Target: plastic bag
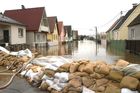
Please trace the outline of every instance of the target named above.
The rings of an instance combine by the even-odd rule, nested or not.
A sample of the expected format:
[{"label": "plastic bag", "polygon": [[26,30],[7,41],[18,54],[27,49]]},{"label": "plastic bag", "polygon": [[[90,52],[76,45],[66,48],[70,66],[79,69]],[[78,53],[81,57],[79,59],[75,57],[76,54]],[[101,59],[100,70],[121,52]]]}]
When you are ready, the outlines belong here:
[{"label": "plastic bag", "polygon": [[131,64],[121,70],[125,75],[132,75],[138,72],[140,72],[140,64]]},{"label": "plastic bag", "polygon": [[67,59],[60,56],[46,56],[48,57],[43,57],[34,59],[32,62],[33,64],[45,67],[46,68],[53,70],[58,70],[56,69],[65,63],[67,63],[68,60]]},{"label": "plastic bag", "polygon": [[94,93],[96,92],[89,89],[84,86],[83,85],[83,89],[82,93]]},{"label": "plastic bag", "polygon": [[8,54],[11,52],[9,51],[3,47],[0,46],[0,51],[2,51]]},{"label": "plastic bag", "polygon": [[32,54],[30,50],[28,49],[24,50],[21,50],[17,52],[11,52],[10,55],[21,56],[27,56],[31,58],[32,56]]},{"label": "plastic bag", "polygon": [[122,88],[121,91],[121,93],[140,93],[137,91],[133,91],[129,89],[125,88]]}]

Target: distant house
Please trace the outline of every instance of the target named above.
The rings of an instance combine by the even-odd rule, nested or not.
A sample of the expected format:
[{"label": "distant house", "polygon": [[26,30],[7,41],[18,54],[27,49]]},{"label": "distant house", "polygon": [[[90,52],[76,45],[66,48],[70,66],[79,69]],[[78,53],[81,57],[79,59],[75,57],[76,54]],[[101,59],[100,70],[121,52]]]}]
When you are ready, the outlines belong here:
[{"label": "distant house", "polygon": [[120,19],[117,19],[113,24],[106,32],[106,37],[107,41],[114,40],[116,38],[114,37],[117,31],[114,31],[114,29],[118,24],[120,21]]},{"label": "distant house", "polygon": [[128,26],[128,40],[140,40],[140,13]]},{"label": "distant house", "polygon": [[73,40],[77,40],[78,38],[78,31],[76,30],[72,30],[72,34]]},{"label": "distant house", "polygon": [[49,27],[47,19],[47,14],[46,16],[45,8],[43,7],[30,8],[26,8],[23,6],[22,5],[22,9],[10,10],[6,10],[4,13],[4,15],[9,17],[22,23],[26,25],[26,40],[27,40],[26,42],[27,44],[35,46],[37,44],[41,46],[45,46],[47,42],[47,32],[49,32]]},{"label": "distant house", "polygon": [[7,46],[8,44],[12,45],[19,44],[25,44],[26,42],[26,29],[25,25],[17,21],[15,21],[15,20],[3,15],[4,14],[0,14],[0,45],[6,46],[5,45]]},{"label": "distant house", "polygon": [[59,22],[58,23],[59,35],[59,42],[61,43],[65,42],[65,36],[66,34],[64,30],[64,26],[62,21],[61,21]]},{"label": "distant house", "polygon": [[122,16],[114,22],[112,26],[111,24],[111,26],[106,32],[106,37],[107,41],[114,40],[118,40],[118,30],[116,29],[115,28],[121,23],[124,16]]},{"label": "distant house", "polygon": [[63,27],[65,28],[64,29],[66,34],[66,41],[72,41],[73,40],[72,35],[72,29],[71,25],[67,25]]},{"label": "distant house", "polygon": [[140,4],[136,5],[138,4],[133,4],[133,8],[128,11],[125,15],[121,21],[122,22],[118,22],[120,23],[114,28],[114,31],[115,29],[118,34],[118,40],[127,40],[128,38],[128,27],[127,27],[140,13]]},{"label": "distant house", "polygon": [[48,17],[49,27],[50,27],[50,31],[47,35],[48,44],[51,46],[54,45],[58,45],[58,37],[59,39],[58,31],[59,30],[58,27],[57,23],[58,25],[57,17],[55,16],[53,17]]}]

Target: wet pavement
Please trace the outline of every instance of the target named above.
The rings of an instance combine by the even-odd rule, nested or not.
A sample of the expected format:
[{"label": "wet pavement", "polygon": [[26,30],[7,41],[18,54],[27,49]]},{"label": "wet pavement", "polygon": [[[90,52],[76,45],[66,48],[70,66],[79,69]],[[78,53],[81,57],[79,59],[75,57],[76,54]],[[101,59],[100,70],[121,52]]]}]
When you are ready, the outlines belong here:
[{"label": "wet pavement", "polygon": [[42,91],[37,88],[33,87],[30,85],[29,84],[25,79],[19,77],[15,77],[12,84],[8,87],[2,90],[0,90],[0,93],[48,93],[46,91]]},{"label": "wet pavement", "polygon": [[[139,55],[135,55],[125,51],[118,51],[118,50],[113,48],[109,46],[107,47],[104,45],[97,44],[93,41],[83,40],[85,41],[75,41],[70,43],[64,44],[66,45],[55,46],[47,48],[38,48],[38,50],[43,56],[54,55],[65,56],[63,57],[74,59],[74,60],[78,59],[82,59],[99,60],[104,60],[108,63],[113,63],[117,61],[115,60],[122,59],[126,60],[132,63],[136,63],[140,64],[140,59]],[[10,86],[2,90],[0,90],[0,93],[47,93],[46,91],[42,91],[37,88],[31,86],[25,79],[18,77],[16,77]],[[8,77],[9,76],[5,77],[0,76],[0,83],[7,83],[6,82]],[[1,71],[1,66],[0,69]],[[3,84],[0,84],[1,85]]]}]

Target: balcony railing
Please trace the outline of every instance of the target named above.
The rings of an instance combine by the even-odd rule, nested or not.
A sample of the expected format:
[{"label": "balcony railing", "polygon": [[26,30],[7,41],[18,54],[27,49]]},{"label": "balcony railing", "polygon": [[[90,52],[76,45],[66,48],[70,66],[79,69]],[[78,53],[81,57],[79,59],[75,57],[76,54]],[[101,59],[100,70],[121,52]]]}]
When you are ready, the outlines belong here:
[{"label": "balcony railing", "polygon": [[49,28],[46,26],[40,26],[40,30],[38,31],[43,32],[49,32]]}]

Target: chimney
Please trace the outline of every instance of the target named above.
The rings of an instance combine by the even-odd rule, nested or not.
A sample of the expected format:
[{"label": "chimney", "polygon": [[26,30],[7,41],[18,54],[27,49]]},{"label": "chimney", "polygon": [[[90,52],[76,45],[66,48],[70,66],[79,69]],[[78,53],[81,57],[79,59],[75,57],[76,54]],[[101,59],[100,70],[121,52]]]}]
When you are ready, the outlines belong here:
[{"label": "chimney", "polygon": [[133,5],[133,8],[137,6],[139,4],[136,3],[131,4]]},{"label": "chimney", "polygon": [[23,5],[20,6],[22,7],[20,8],[25,9],[25,6]]}]

